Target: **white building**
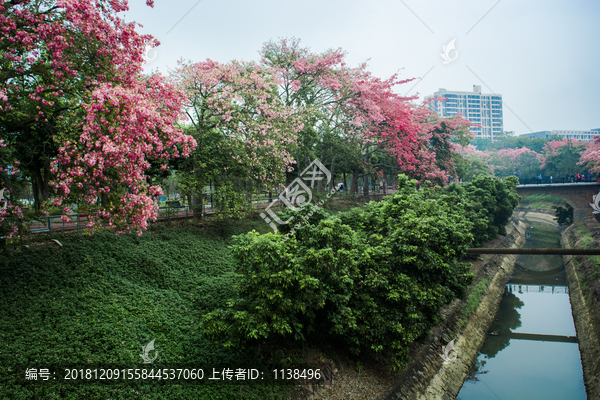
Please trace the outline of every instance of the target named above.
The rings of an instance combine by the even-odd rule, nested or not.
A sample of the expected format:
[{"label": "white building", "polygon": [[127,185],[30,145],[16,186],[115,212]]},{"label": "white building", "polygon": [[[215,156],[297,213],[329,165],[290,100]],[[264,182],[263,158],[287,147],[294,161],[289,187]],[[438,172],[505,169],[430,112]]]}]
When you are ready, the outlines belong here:
[{"label": "white building", "polygon": [[541,131],[527,134],[523,134],[519,136],[534,138],[548,138],[553,135],[557,135],[567,139],[572,139],[577,141],[581,141],[592,142],[596,136],[600,135],[600,128],[595,129],[587,130],[563,130]]},{"label": "white building", "polygon": [[473,85],[473,92],[451,91],[441,88],[433,94],[425,97],[426,100],[436,98],[443,98],[448,99],[443,101],[437,100],[430,100],[430,108],[436,111],[440,117],[453,116],[460,114],[474,124],[471,129],[475,134],[477,138],[488,138],[493,140],[494,136],[503,132],[503,118],[502,95],[496,94],[481,94],[481,86],[477,85]]}]

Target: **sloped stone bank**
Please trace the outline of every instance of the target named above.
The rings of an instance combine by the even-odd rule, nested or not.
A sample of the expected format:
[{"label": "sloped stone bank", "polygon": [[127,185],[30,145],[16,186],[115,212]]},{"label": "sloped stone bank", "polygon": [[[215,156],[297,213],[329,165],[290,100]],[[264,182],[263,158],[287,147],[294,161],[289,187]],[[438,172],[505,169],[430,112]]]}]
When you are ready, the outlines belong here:
[{"label": "sloped stone bank", "polygon": [[[567,276],[571,306],[580,350],[586,390],[589,399],[600,399],[600,319],[598,303],[600,299],[596,291],[591,291],[587,298],[581,289],[580,280],[581,274],[576,264],[584,268],[589,268],[589,261],[587,256],[562,256]],[[561,237],[561,243],[563,247],[570,247],[577,248],[581,247],[581,241],[576,228],[572,225],[564,231]]]},{"label": "sloped stone bank", "polygon": [[[512,275],[517,255],[498,255],[488,258],[478,271],[476,280],[474,284],[490,276],[491,280],[478,308],[471,316],[465,325],[461,327],[460,320],[463,302],[456,302],[445,311],[445,322],[433,330],[428,343],[412,356],[414,361],[399,378],[396,386],[389,392],[378,398],[382,400],[413,400],[455,399],[485,339],[488,329],[494,318],[506,285]],[[503,243],[497,247],[520,248],[525,240],[526,224],[514,218],[507,228],[507,235]],[[441,347],[454,339],[457,359],[447,364],[443,364]]]}]

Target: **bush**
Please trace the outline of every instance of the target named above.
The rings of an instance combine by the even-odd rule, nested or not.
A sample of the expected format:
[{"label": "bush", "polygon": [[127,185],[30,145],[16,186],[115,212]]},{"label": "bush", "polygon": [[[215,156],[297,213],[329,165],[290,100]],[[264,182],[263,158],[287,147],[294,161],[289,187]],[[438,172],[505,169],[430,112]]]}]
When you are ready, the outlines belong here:
[{"label": "bush", "polygon": [[574,211],[573,207],[568,204],[567,203],[564,207],[560,206],[556,207],[555,212],[556,220],[558,224],[563,225],[568,225],[572,223],[573,221]]},{"label": "bush", "polygon": [[505,227],[512,215],[514,209],[519,203],[520,197],[516,192],[517,178],[513,176],[508,177],[502,180],[492,176],[479,175],[472,182],[461,185],[453,184],[443,191],[438,200],[450,207],[456,202],[461,203],[464,208],[464,217],[473,223],[472,233],[474,238],[473,247],[480,247],[484,242],[494,239],[498,234],[505,235],[507,231]]},{"label": "bush", "polygon": [[287,221],[286,225],[278,225],[278,230],[284,234],[287,234],[303,225],[308,224],[316,225],[322,220],[330,216],[322,207],[316,206],[312,204],[309,204],[298,211],[287,208],[277,213],[279,218],[283,221]]},{"label": "bush", "polygon": [[[236,295],[225,308],[215,310],[204,316],[200,326],[203,334],[228,346],[244,346],[253,341],[266,341],[288,345],[292,342],[318,344],[341,343],[355,353],[366,350],[391,355],[396,368],[405,363],[410,343],[427,335],[431,327],[439,322],[438,314],[441,307],[458,297],[463,297],[473,278],[469,265],[459,262],[471,245],[493,237],[502,230],[518,201],[514,181],[480,176],[470,185],[443,188],[425,186],[420,190],[415,189],[417,182],[400,175],[396,194],[377,203],[372,202],[361,208],[331,216],[318,207],[310,206],[298,212],[283,211],[280,218],[291,221],[281,229],[285,236],[271,233],[263,235],[253,232],[236,237],[232,250],[239,279],[234,288]],[[475,240],[474,234],[482,236]]]},{"label": "bush", "polygon": [[470,221],[464,219],[462,207],[441,208],[428,191],[416,191],[416,182],[401,176],[397,194],[378,203],[369,203],[364,209],[332,217],[314,210],[312,223],[300,226],[286,242],[281,235],[251,233],[237,237],[233,251],[240,279],[235,287],[238,296],[229,302],[227,308],[213,311],[205,316],[201,324],[202,331],[214,340],[225,342],[226,346],[242,345],[255,340],[290,340],[314,344],[334,341],[346,344],[355,354],[366,349],[391,355],[398,367],[405,361],[409,343],[427,335],[431,326],[438,323],[438,310],[457,296],[462,296],[472,277],[468,265],[458,262],[472,240]]}]

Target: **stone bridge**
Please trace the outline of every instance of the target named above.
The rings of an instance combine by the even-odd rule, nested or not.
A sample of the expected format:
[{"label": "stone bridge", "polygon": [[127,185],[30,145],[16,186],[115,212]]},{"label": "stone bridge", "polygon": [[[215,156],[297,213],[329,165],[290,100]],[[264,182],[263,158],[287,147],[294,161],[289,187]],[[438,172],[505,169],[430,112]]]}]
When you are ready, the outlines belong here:
[{"label": "stone bridge", "polygon": [[590,204],[594,202],[592,197],[600,191],[600,184],[594,183],[557,183],[553,184],[535,184],[517,185],[516,189],[518,194],[522,197],[536,193],[549,194],[562,199],[574,208],[574,219],[581,219],[593,216],[592,212],[593,210]]}]

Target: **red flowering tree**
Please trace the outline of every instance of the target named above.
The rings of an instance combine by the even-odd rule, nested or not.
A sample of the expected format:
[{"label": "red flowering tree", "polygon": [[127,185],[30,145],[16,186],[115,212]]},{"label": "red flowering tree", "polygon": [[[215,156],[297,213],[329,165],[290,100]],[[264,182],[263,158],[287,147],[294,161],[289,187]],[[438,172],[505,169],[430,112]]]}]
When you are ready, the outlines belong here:
[{"label": "red flowering tree", "polygon": [[139,232],[146,228],[147,220],[157,216],[157,207],[151,200],[151,196],[160,193],[160,188],[147,186],[144,172],[148,167],[147,157],[163,159],[188,154],[195,142],[175,128],[183,98],[182,94],[158,76],[146,77],[142,75],[143,56],[146,45],[159,44],[151,36],[137,34],[133,23],[126,23],[115,14],[128,9],[127,1],[91,0],[33,0],[11,1],[0,0],[0,136],[21,162],[21,170],[31,179],[37,206],[49,198],[54,187],[54,205],[77,205],[118,228],[119,233],[133,228]]},{"label": "red flowering tree", "polygon": [[415,109],[415,116],[420,128],[419,140],[420,144],[417,154],[417,167],[412,171],[412,176],[420,181],[427,180],[440,184],[446,182],[451,175],[457,180],[460,175],[457,166],[457,151],[464,146],[467,146],[474,136],[470,130],[471,123],[460,115],[448,118],[441,118],[433,111],[424,105]]},{"label": "red flowering tree", "polygon": [[298,112],[302,112],[305,124],[299,138],[299,149],[296,156],[299,164],[308,164],[316,157],[329,166],[333,174],[336,162],[344,169],[352,173],[351,191],[356,192],[358,178],[381,173],[383,167],[389,169],[388,159],[390,154],[396,165],[393,169],[397,173],[402,172],[419,179],[443,180],[448,175],[442,170],[451,164],[453,141],[460,142],[457,132],[469,123],[459,118],[442,121],[427,110],[415,107],[409,102],[415,98],[402,97],[393,91],[396,87],[411,80],[399,80],[395,75],[386,80],[372,76],[364,63],[352,69],[344,62],[345,53],[340,48],[317,54],[301,47],[296,39],[283,39],[266,43],[261,51],[262,63],[271,68],[281,79],[279,95],[286,104],[295,106]]}]

